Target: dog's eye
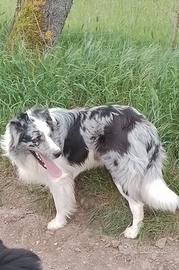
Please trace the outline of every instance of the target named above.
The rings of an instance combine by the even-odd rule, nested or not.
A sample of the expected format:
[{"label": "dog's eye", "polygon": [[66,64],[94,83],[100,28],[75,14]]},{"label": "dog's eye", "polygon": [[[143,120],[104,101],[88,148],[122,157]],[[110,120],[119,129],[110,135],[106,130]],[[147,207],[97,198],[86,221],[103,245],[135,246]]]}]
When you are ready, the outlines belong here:
[{"label": "dog's eye", "polygon": [[33,138],[32,143],[38,146],[40,144],[41,136],[40,135],[38,136],[34,139]]},{"label": "dog's eye", "polygon": [[39,141],[41,140],[41,136],[40,135],[36,137],[36,140]]}]

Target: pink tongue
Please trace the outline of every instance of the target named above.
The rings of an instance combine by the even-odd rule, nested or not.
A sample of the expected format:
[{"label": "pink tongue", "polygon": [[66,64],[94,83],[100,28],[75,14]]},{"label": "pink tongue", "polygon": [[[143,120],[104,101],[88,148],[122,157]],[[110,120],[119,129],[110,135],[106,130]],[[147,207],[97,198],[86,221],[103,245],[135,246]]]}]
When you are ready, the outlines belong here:
[{"label": "pink tongue", "polygon": [[57,178],[61,176],[62,174],[62,170],[61,172],[60,168],[53,162],[54,161],[46,157],[41,155],[41,157],[46,166],[49,173],[55,178]]}]

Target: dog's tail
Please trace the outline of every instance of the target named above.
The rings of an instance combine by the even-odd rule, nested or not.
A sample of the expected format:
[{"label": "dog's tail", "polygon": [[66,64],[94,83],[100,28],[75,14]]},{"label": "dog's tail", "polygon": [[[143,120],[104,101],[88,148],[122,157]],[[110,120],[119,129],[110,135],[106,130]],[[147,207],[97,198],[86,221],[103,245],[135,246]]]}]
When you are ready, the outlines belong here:
[{"label": "dog's tail", "polygon": [[155,172],[156,173],[149,173],[143,180],[141,191],[141,197],[145,204],[154,209],[159,210],[159,209],[168,211],[175,212],[176,210],[179,206],[179,197],[167,186],[162,177],[162,174],[161,177],[159,172],[159,174]]}]

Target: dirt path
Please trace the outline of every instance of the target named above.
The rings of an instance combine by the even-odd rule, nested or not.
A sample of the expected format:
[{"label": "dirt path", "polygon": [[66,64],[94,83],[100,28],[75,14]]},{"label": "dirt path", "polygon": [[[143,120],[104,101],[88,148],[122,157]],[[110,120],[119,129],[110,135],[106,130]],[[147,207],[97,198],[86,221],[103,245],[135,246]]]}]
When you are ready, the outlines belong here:
[{"label": "dirt path", "polygon": [[164,270],[179,269],[179,242],[177,239],[165,238],[156,243],[159,247],[151,245],[143,246],[137,244],[137,240],[129,240],[122,237],[116,239],[95,233],[94,235],[94,230],[84,227],[84,211],[80,206],[78,211],[66,227],[55,232],[47,231],[46,227],[48,220],[36,212],[26,187],[17,180],[13,173],[10,174],[5,168],[1,166],[0,186],[1,194],[0,221],[0,238],[2,238],[5,244],[11,247],[22,247],[30,249],[37,253],[44,263],[47,269],[60,270],[70,269],[87,270],[128,270],[151,269]]}]

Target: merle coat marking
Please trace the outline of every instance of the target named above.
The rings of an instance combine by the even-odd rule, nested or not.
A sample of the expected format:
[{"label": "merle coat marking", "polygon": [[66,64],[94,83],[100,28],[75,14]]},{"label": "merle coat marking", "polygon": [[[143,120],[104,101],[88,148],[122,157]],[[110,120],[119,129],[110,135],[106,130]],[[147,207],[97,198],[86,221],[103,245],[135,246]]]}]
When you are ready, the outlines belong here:
[{"label": "merle coat marking", "polygon": [[102,106],[90,108],[84,108],[69,110],[57,108],[48,109],[40,108],[33,108],[11,120],[6,127],[6,131],[1,140],[1,145],[5,154],[17,167],[20,178],[27,181],[37,181],[48,186],[52,192],[57,212],[56,217],[48,225],[48,229],[57,229],[64,226],[66,222],[66,218],[70,216],[75,210],[74,179],[80,172],[98,166],[105,166],[111,174],[113,180],[121,194],[128,200],[131,211],[133,215],[133,225],[125,230],[124,235],[129,238],[135,238],[138,234],[143,216],[143,206],[146,204],[153,208],[167,210],[174,212],[179,204],[179,199],[177,195],[166,186],[162,176],[162,165],[165,155],[157,130],[147,119],[132,107],[124,106],[114,105],[112,106]]}]

